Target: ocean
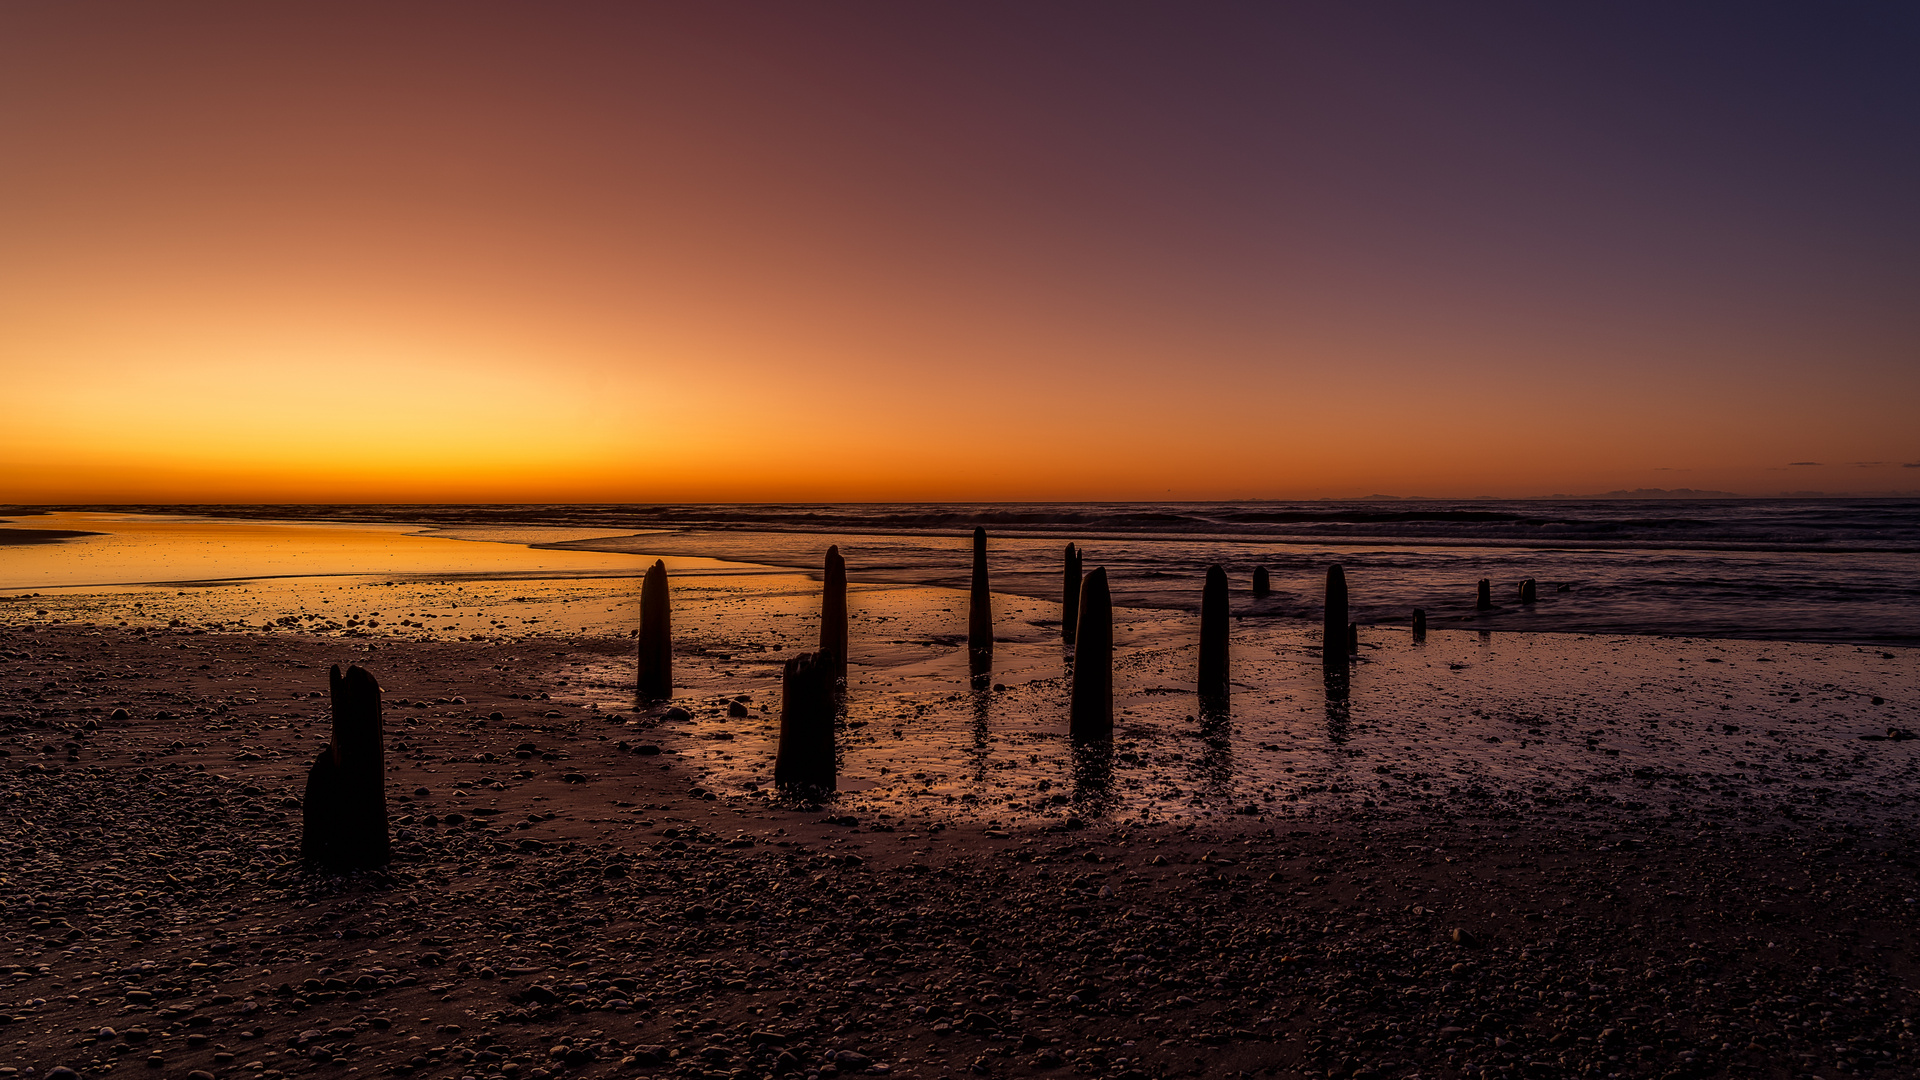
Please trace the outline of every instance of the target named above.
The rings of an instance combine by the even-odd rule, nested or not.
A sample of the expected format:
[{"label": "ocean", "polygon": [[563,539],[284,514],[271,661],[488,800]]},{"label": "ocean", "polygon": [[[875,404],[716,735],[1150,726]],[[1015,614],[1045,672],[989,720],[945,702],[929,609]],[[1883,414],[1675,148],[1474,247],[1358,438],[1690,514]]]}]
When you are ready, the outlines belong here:
[{"label": "ocean", "polygon": [[[828,544],[838,544],[854,580],[965,586],[969,535],[976,525],[988,529],[995,590],[1046,599],[1059,597],[1062,547],[1072,541],[1085,553],[1085,569],[1106,566],[1118,604],[1197,611],[1205,568],[1217,562],[1232,577],[1234,614],[1242,619],[1317,620],[1326,567],[1337,562],[1346,569],[1356,622],[1403,626],[1418,607],[1440,628],[1670,635],[1920,645],[1920,499],[1659,500],[884,504],[173,506],[117,509],[177,515],[417,524],[472,539],[537,540],[548,530],[570,530],[554,548],[696,557],[817,570]],[[1476,582],[1491,580],[1495,610],[1475,611]],[[1254,598],[1250,578],[1258,566],[1271,574],[1272,594]],[[1537,602],[1520,604],[1516,588],[1525,578],[1537,581]]]}]

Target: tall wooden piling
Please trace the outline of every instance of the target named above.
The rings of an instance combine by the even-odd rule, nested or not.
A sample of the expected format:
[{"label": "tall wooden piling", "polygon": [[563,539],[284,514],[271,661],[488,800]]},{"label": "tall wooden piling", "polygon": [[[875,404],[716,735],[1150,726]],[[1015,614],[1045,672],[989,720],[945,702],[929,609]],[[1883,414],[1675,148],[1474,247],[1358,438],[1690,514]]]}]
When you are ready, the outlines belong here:
[{"label": "tall wooden piling", "polygon": [[968,647],[970,654],[977,658],[989,658],[993,650],[993,626],[986,554],[986,534],[984,528],[976,527],[973,536],[973,556],[969,608]]},{"label": "tall wooden piling", "polygon": [[1344,678],[1348,672],[1347,647],[1349,639],[1348,590],[1343,568],[1339,563],[1329,566],[1326,582],[1323,633],[1323,669],[1328,678]]},{"label": "tall wooden piling", "polygon": [[1412,611],[1412,636],[1415,641],[1423,641],[1426,635],[1426,614],[1424,609],[1417,608]]},{"label": "tall wooden piling", "polygon": [[1518,588],[1518,599],[1521,604],[1534,604],[1537,600],[1537,585],[1535,579],[1527,578],[1520,582]]},{"label": "tall wooden piling", "polygon": [[1072,680],[1070,706],[1070,734],[1075,739],[1110,739],[1112,735],[1112,680],[1113,630],[1112,607],[1105,568],[1097,568],[1086,576],[1080,591],[1076,636],[1076,653]]},{"label": "tall wooden piling", "polygon": [[1227,575],[1222,567],[1215,565],[1208,568],[1203,589],[1198,667],[1198,691],[1203,704],[1215,706],[1224,705],[1229,697],[1230,664],[1229,659],[1229,595]]},{"label": "tall wooden piling", "polygon": [[1065,643],[1072,644],[1076,642],[1076,624],[1078,616],[1082,569],[1082,556],[1073,543],[1068,543],[1065,548],[1064,561],[1062,615],[1062,635]]},{"label": "tall wooden piling", "polygon": [[1481,611],[1492,610],[1490,579],[1480,579],[1477,588],[1477,594],[1476,609]]},{"label": "tall wooden piling", "polygon": [[820,654],[802,653],[784,664],[779,735],[774,774],[775,786],[802,795],[832,792],[838,787],[835,754],[833,686],[834,658]]},{"label": "tall wooden piling", "polygon": [[820,641],[820,652],[827,660],[831,669],[832,682],[843,685],[847,680],[849,633],[847,602],[847,586],[844,560],[835,545],[828,548],[825,563]]},{"label": "tall wooden piling", "polygon": [[673,695],[671,632],[667,577],[664,561],[657,561],[646,573],[643,580],[641,596],[641,623],[638,644],[637,690],[640,697],[647,700],[665,700]]},{"label": "tall wooden piling", "polygon": [[1253,571],[1252,582],[1252,593],[1255,598],[1263,598],[1269,595],[1271,591],[1269,571],[1264,567],[1258,567]]},{"label": "tall wooden piling", "polygon": [[386,807],[383,728],[380,686],[370,673],[354,665],[344,675],[336,664],[329,672],[333,726],[331,742],[323,748],[309,772],[303,804],[302,857],[307,864],[336,871],[381,867],[391,860]]}]

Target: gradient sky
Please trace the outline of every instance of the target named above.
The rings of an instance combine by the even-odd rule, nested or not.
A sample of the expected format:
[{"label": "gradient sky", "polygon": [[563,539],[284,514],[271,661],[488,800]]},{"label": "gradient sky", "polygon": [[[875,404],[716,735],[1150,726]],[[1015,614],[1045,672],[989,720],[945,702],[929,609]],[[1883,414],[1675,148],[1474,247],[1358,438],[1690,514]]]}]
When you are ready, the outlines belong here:
[{"label": "gradient sky", "polygon": [[1582,493],[1645,486],[1751,492],[1920,490],[1920,8],[1904,4],[369,4],[46,3],[0,6],[0,500],[24,502],[1211,498]]}]

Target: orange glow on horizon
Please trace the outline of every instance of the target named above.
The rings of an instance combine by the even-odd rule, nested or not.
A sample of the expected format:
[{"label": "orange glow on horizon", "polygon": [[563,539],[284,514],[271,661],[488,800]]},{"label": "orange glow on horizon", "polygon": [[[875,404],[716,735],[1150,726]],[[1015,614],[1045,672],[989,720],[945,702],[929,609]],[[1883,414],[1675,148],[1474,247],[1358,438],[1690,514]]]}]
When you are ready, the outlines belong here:
[{"label": "orange glow on horizon", "polygon": [[[1683,487],[1757,493],[1918,489],[1916,328],[1874,252],[1823,263],[1716,202],[1627,173],[1585,189],[1587,169],[1501,155],[1378,166],[1355,132],[1399,134],[1393,153],[1428,153],[1408,131],[1440,123],[1458,146],[1494,145],[1527,115],[1422,112],[1431,86],[1410,70],[1360,95],[1334,49],[1241,59],[1260,79],[1258,140],[1194,143],[1235,96],[1176,101],[1167,85],[1126,84],[1155,35],[1063,59],[1018,51],[984,23],[950,45],[948,27],[791,12],[750,25],[711,13],[580,13],[576,23],[478,4],[461,17],[231,8],[186,28],[153,11],[102,23],[56,12],[0,18],[0,135],[15,149],[0,188],[0,503],[881,501],[1521,496]],[[1227,38],[1201,55],[1229,64]]]}]

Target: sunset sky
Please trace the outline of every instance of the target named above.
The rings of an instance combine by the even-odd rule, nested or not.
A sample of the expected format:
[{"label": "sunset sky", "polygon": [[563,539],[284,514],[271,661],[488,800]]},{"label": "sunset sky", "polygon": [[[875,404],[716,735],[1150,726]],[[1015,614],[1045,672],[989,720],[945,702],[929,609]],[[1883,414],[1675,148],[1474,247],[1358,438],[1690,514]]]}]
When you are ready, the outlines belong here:
[{"label": "sunset sky", "polygon": [[1751,492],[1920,490],[1920,8],[1904,4],[843,3],[24,4],[0,10],[0,502],[937,500],[1529,495],[1653,487]]}]

